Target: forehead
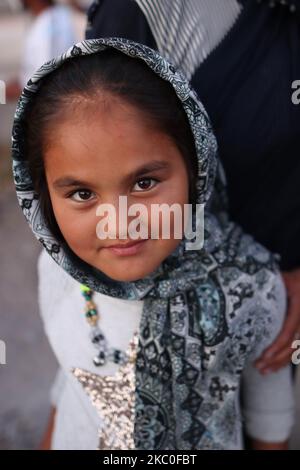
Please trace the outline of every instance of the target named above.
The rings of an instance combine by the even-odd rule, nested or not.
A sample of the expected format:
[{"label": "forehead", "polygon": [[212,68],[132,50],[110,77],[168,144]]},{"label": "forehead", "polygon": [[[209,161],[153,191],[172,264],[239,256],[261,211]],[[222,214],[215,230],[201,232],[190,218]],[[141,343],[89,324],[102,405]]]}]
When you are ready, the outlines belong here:
[{"label": "forehead", "polygon": [[76,113],[66,114],[64,119],[53,126],[49,143],[45,151],[45,169],[55,174],[62,173],[70,174],[70,169],[82,173],[104,173],[108,178],[108,172],[114,172],[115,176],[122,173],[127,173],[133,170],[139,165],[155,160],[174,161],[179,155],[175,144],[170,137],[153,127],[134,107],[123,102],[115,102],[113,107],[111,101],[108,106],[100,106],[94,103],[90,109],[85,106],[76,108]]}]

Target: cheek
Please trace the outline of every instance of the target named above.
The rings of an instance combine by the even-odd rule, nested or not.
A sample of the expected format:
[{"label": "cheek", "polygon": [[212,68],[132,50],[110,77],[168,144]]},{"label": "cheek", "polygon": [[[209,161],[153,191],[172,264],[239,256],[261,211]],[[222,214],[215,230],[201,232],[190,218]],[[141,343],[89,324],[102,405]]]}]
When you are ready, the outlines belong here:
[{"label": "cheek", "polygon": [[182,205],[188,203],[189,199],[189,188],[188,175],[186,170],[184,166],[178,164],[178,171],[167,181],[165,183],[162,190],[157,198],[156,203],[165,203],[170,204],[177,203]]},{"label": "cheek", "polygon": [[166,193],[166,197],[169,201],[169,203],[176,202],[183,205],[189,202],[189,184],[187,171],[184,164],[178,165],[178,170],[174,176],[168,188],[169,190],[167,195]]},{"label": "cheek", "polygon": [[81,251],[94,247],[94,239],[96,239],[96,219],[93,211],[80,211],[69,207],[69,204],[63,204],[55,199],[52,203],[55,216],[60,229],[67,243],[77,254]]},{"label": "cheek", "polygon": [[179,197],[182,204],[187,204],[189,201],[189,180],[187,171],[184,167],[181,172],[177,175],[179,180],[178,184],[180,188],[179,193]]},{"label": "cheek", "polygon": [[[157,197],[151,199],[151,203],[147,204],[148,220],[149,232],[156,233],[159,237],[168,250],[168,245],[173,246],[180,241],[179,237],[183,236],[184,226],[184,204],[188,204],[189,200],[189,191],[187,175],[185,171],[179,172],[165,184]],[[155,211],[153,205],[157,207],[161,205],[161,210]],[[170,209],[174,203],[175,207],[175,211]],[[166,238],[169,232],[170,234],[169,238]],[[174,240],[175,235],[177,238]]]},{"label": "cheek", "polygon": [[188,204],[189,200],[189,191],[188,176],[185,167],[180,166],[177,173],[172,180],[167,186],[164,192],[163,199],[162,197],[163,201],[170,205],[175,204],[180,204],[182,211],[182,215],[184,208],[184,204]]}]

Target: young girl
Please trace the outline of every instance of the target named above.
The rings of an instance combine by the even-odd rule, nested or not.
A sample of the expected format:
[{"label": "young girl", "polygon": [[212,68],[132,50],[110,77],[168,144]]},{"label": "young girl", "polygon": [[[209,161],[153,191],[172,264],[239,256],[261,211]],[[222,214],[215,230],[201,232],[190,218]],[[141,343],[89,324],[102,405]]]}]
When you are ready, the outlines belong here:
[{"label": "young girl", "polygon": [[[216,164],[216,143],[206,112],[184,77],[157,52],[126,39],[108,38],[79,43],[57,59],[44,64],[27,84],[18,103],[13,130],[13,171],[19,203],[34,234],[45,248],[39,260],[39,290],[41,309],[47,335],[59,362],[60,369],[51,394],[54,407],[52,449],[242,449],[242,421],[256,448],[285,448],[292,423],[293,401],[289,368],[263,376],[252,366],[253,361],[276,336],[282,323],[286,305],[285,290],[273,255],[231,223],[220,210],[223,194],[218,190],[213,193]],[[178,205],[193,204],[193,223],[198,222],[195,204],[205,204],[205,241],[202,249],[187,249],[185,234],[179,239],[174,236],[175,222],[171,216],[171,236],[162,238],[162,222],[159,218],[159,236],[151,238],[152,216],[148,220],[148,236],[134,240],[110,217],[107,239],[100,239],[97,229],[100,218],[97,209],[101,204],[111,204],[118,212],[120,195],[127,196],[128,207],[139,202],[150,211],[154,204]]]}]

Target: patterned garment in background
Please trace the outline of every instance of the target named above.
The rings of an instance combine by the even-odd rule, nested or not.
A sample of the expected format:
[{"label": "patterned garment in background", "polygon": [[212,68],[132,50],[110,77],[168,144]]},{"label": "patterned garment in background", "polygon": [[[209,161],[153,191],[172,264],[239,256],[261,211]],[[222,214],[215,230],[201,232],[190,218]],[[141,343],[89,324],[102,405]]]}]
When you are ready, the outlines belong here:
[{"label": "patterned garment in background", "polygon": [[[285,290],[277,268],[277,258],[243,232],[240,227],[230,222],[224,213],[212,213],[214,185],[217,161],[217,146],[207,113],[186,79],[176,68],[157,52],[147,47],[125,39],[110,38],[85,41],[77,44],[60,57],[45,64],[36,72],[23,91],[17,106],[13,128],[12,149],[14,179],[19,203],[34,234],[54,260],[75,279],[96,291],[114,297],[136,300],[145,299],[139,332],[135,366],[135,408],[133,428],[134,448],[139,449],[191,450],[200,449],[231,449],[240,447],[241,416],[238,402],[240,377],[246,362],[258,345],[266,345],[272,329],[276,328],[278,305],[284,304]],[[149,276],[134,282],[121,282],[112,280],[77,257],[65,243],[59,243],[46,225],[26,162],[24,123],[26,112],[45,76],[57,69],[67,60],[75,60],[78,55],[100,54],[106,47],[111,47],[138,60],[143,60],[152,71],[172,85],[187,115],[195,141],[198,163],[197,202],[206,205],[204,247],[200,250],[185,250],[185,237],[170,256]]]}]

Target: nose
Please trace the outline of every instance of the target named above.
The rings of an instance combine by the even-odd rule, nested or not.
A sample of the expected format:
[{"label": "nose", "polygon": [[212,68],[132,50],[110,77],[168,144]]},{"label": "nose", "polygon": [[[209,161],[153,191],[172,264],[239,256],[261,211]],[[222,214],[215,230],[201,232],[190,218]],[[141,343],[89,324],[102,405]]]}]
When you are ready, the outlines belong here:
[{"label": "nose", "polygon": [[102,238],[101,231],[107,235],[104,238],[125,240],[128,239],[148,238],[148,229],[149,219],[148,208],[143,204],[132,201],[130,197],[119,195],[117,197],[111,198],[97,207],[97,215],[102,216],[102,220],[97,224],[97,234],[98,238]]},{"label": "nose", "polygon": [[128,239],[128,205],[127,196],[118,195],[113,196],[102,199],[101,205],[99,204],[96,211],[96,215],[101,217],[100,221],[97,224],[97,228],[96,230],[98,238],[105,238],[114,240],[117,239]]}]

